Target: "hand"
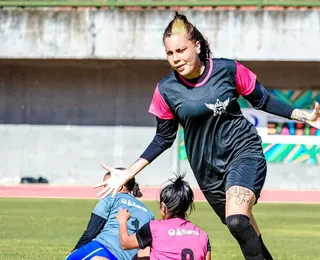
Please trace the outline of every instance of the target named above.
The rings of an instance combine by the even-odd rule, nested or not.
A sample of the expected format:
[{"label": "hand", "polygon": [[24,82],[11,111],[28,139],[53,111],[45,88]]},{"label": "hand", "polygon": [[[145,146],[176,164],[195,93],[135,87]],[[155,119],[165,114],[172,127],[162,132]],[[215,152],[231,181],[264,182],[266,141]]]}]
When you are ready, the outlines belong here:
[{"label": "hand", "polygon": [[316,102],[315,105],[315,107],[313,111],[308,115],[307,122],[308,123],[312,126],[318,129],[320,129],[320,106],[318,102]]},{"label": "hand", "polygon": [[120,223],[128,222],[126,221],[131,217],[130,213],[127,209],[123,209],[121,208],[118,213],[117,215],[117,219],[119,222]]},{"label": "hand", "polygon": [[128,173],[127,175],[126,170],[119,170],[108,166],[102,165],[103,168],[109,172],[111,176],[105,181],[99,184],[94,185],[92,188],[105,187],[104,189],[97,194],[97,197],[101,198],[105,198],[107,196],[112,193],[112,197],[114,197],[121,187],[123,185],[129,180]]}]

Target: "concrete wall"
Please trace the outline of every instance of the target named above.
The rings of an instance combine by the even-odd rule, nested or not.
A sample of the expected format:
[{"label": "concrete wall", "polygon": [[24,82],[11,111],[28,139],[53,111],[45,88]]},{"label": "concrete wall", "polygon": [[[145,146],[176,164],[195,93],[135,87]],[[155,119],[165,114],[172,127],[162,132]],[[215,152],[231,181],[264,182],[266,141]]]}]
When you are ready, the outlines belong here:
[{"label": "concrete wall", "polygon": [[150,62],[116,61],[63,61],[59,60],[45,61],[25,61],[3,60],[0,63],[0,85],[2,102],[0,104],[0,123],[23,124],[45,124],[62,125],[66,124],[87,125],[115,125],[148,126],[153,125],[152,118],[147,112],[153,92],[159,79],[169,71],[165,61],[154,63]]},{"label": "concrete wall", "polygon": [[[155,126],[154,117],[147,112],[155,88],[160,79],[170,71],[166,61],[147,61],[125,60],[120,61],[108,60],[11,60],[2,59],[0,63],[0,124],[78,125],[129,126]],[[283,89],[320,89],[320,62],[269,62],[247,61],[243,63],[258,75],[258,79],[268,88]]]},{"label": "concrete wall", "polygon": [[[152,127],[130,127],[120,126],[116,127],[96,126],[56,126],[22,125],[0,125],[0,163],[1,167],[0,174],[0,184],[16,183],[22,176],[45,177],[53,184],[60,184],[92,185],[100,182],[104,172],[100,165],[104,163],[111,166],[126,166],[135,161],[152,139],[156,130]],[[304,190],[320,190],[320,166],[298,164],[269,164],[267,179],[265,185],[265,189]],[[187,172],[186,178],[194,188],[198,186],[187,161],[177,161],[177,141],[174,146],[165,152],[138,175],[137,180],[141,185],[158,186],[173,176],[173,172],[177,172],[178,164],[181,172]]]},{"label": "concrete wall", "polygon": [[[153,138],[155,130],[155,120],[147,111],[155,87],[159,79],[170,70],[164,61],[132,61],[54,60],[0,60],[0,183],[13,183],[22,176],[47,177],[52,184],[94,184],[102,178],[103,171],[100,166],[101,162],[115,166],[125,166],[135,161]],[[320,62],[259,62],[246,61],[245,64],[258,74],[264,84],[272,88],[293,88],[320,89]],[[319,166],[288,164],[270,164],[266,188],[273,189],[320,189]],[[137,176],[140,183],[146,185],[158,185],[167,180],[178,167],[176,143],[173,148],[167,151]],[[193,186],[197,186],[191,170],[186,161],[181,161],[180,170],[187,172],[187,178]]]},{"label": "concrete wall", "polygon": [[[0,125],[0,138],[1,142],[0,151],[0,162],[1,166],[0,175],[0,183],[15,183],[22,176],[31,176],[37,178],[41,176],[48,178],[51,184],[65,184],[92,185],[101,181],[104,171],[101,166],[101,162],[114,167],[121,166],[127,166],[138,158],[152,139],[156,130],[151,127],[130,127],[120,126],[116,127],[98,126],[73,126],[15,125]],[[139,176],[138,180],[145,185],[158,185],[169,177],[175,169],[175,155],[176,149],[170,149],[160,156],[156,162],[144,170]]]},{"label": "concrete wall", "polygon": [[[170,10],[105,10],[75,9],[67,10],[45,9],[16,9],[0,9],[0,58],[87,58],[110,59],[165,59],[161,38],[166,25],[173,17],[174,12]],[[212,11],[188,10],[184,12],[190,19],[208,39],[216,57],[222,56],[242,60],[261,60],[320,61],[319,47],[320,39],[320,10],[251,11],[230,10]]]}]

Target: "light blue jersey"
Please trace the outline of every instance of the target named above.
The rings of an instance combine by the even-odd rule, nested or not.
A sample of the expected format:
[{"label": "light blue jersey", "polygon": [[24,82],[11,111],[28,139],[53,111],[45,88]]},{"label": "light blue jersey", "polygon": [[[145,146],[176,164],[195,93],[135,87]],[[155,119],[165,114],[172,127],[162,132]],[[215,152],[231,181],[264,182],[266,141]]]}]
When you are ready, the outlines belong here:
[{"label": "light blue jersey", "polygon": [[127,223],[128,228],[128,232],[130,235],[134,233],[145,224],[149,222],[155,218],[153,214],[146,206],[131,195],[126,193],[117,193],[113,199],[110,195],[103,199],[99,201],[92,213],[93,213],[108,220],[107,221],[101,232],[98,235],[93,241],[97,241],[103,245],[110,250],[110,252],[120,260],[125,260],[132,259],[137,253],[139,249],[129,250],[123,250],[120,244],[119,235],[119,223],[116,217],[120,209],[121,208],[126,209],[130,212],[131,216]]}]

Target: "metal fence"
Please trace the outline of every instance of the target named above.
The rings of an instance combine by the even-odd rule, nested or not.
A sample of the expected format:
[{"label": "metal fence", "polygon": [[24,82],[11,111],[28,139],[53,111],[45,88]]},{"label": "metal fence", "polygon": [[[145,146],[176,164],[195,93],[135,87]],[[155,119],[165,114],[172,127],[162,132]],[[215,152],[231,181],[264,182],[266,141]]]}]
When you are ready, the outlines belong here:
[{"label": "metal fence", "polygon": [[214,7],[219,6],[234,6],[238,7],[247,6],[255,6],[258,8],[269,6],[281,6],[286,7],[290,6],[305,7],[309,7],[320,6],[320,0],[299,0],[301,1],[293,0],[171,0],[123,0],[62,0],[57,0],[53,1],[47,0],[29,0],[25,1],[17,0],[0,0],[0,7],[44,7],[67,6],[72,6],[76,7],[83,6],[88,6],[118,8],[129,6],[152,7],[156,7],[160,6],[164,7],[181,6],[195,7],[196,6],[210,6]]}]

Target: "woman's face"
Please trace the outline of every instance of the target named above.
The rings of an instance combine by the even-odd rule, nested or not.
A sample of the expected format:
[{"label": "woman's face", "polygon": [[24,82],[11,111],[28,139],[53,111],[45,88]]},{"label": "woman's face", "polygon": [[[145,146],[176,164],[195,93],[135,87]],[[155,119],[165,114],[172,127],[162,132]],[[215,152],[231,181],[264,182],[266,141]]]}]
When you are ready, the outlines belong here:
[{"label": "woman's face", "polygon": [[165,38],[164,43],[168,61],[172,68],[185,78],[190,79],[200,76],[201,72],[201,62],[199,57],[200,51],[200,45],[199,41],[192,41],[188,39],[185,33],[178,33],[180,34],[175,34]]}]

